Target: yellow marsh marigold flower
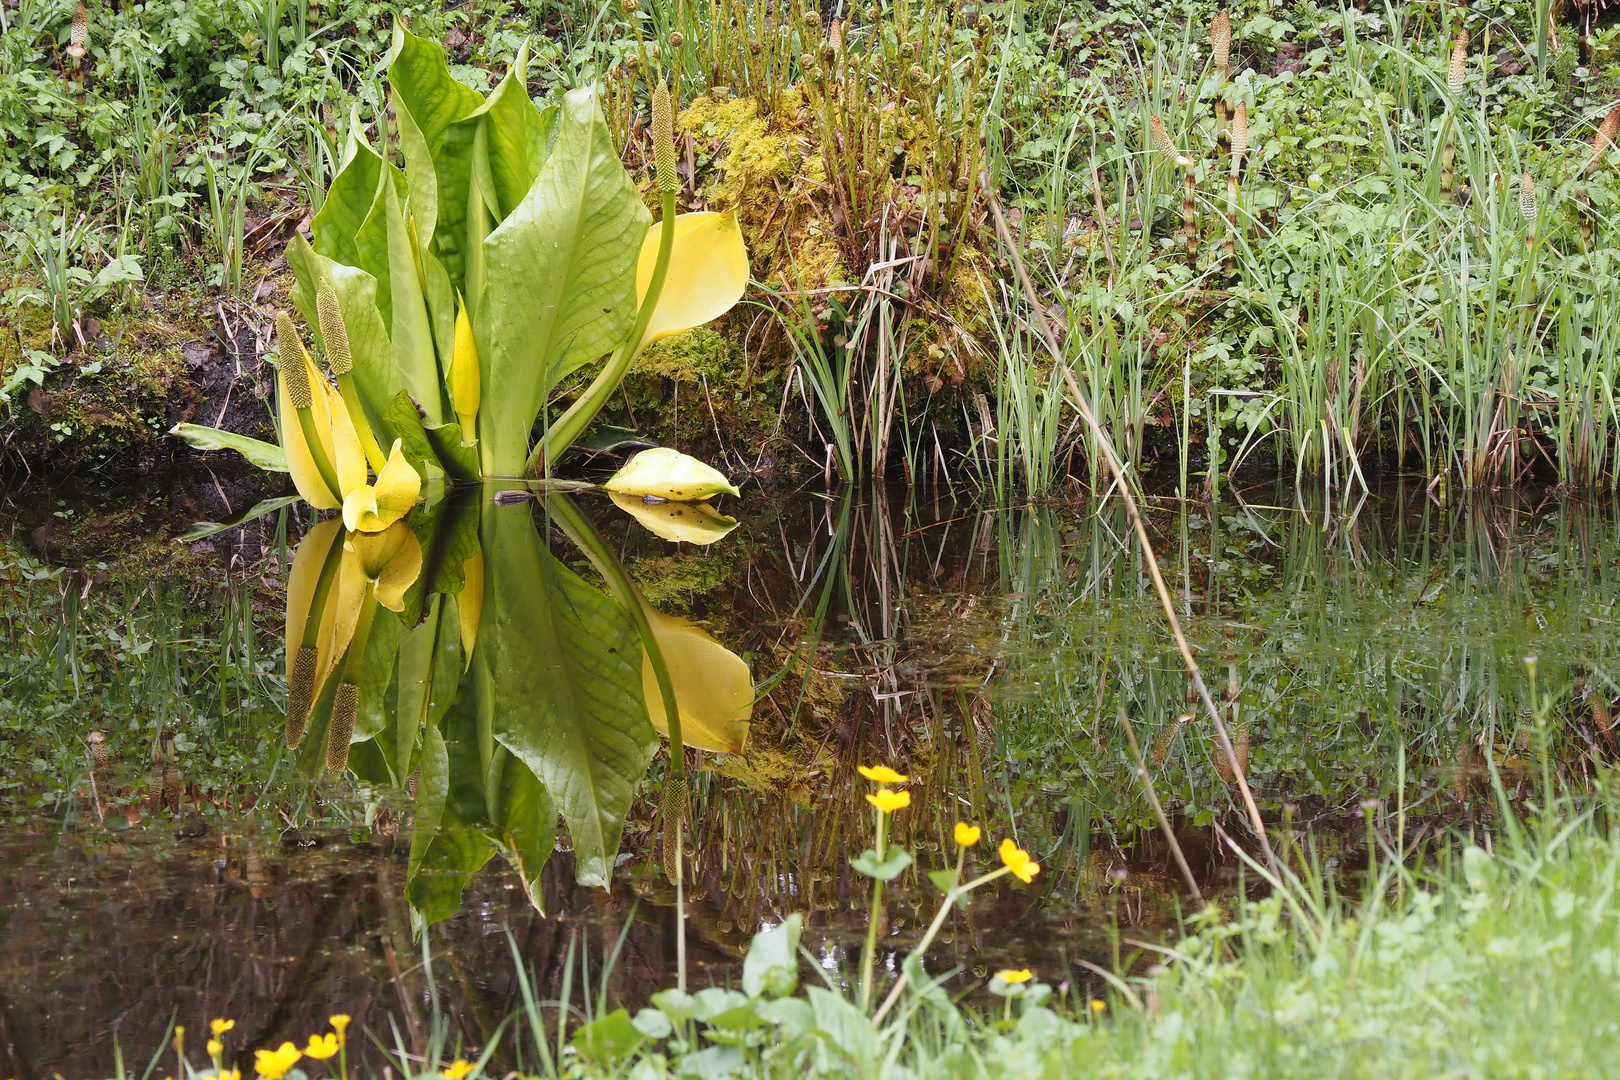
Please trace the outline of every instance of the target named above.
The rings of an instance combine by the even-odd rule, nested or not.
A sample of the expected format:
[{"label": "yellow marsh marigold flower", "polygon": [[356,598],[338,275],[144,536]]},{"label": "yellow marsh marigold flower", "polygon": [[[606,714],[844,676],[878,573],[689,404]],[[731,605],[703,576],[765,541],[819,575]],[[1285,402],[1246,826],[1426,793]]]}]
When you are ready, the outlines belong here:
[{"label": "yellow marsh marigold flower", "polygon": [[335,1014],[329,1018],[329,1022],[332,1028],[342,1037],[351,1020],[350,1016],[346,1014]]},{"label": "yellow marsh marigold flower", "polygon": [[1092,999],[1090,1002],[1090,1009],[1095,1013],[1100,1013],[1107,1009],[1106,1002],[1100,999]]},{"label": "yellow marsh marigold flower", "polygon": [[206,1045],[206,1051],[210,1058],[217,1059],[223,1054],[223,1044],[219,1039],[215,1038],[209,1040]]},{"label": "yellow marsh marigold flower", "polygon": [[897,792],[887,788],[881,788],[874,794],[865,795],[865,799],[884,813],[891,813],[910,805],[911,798],[909,792]]},{"label": "yellow marsh marigold flower", "polygon": [[259,1050],[255,1052],[255,1068],[257,1073],[266,1080],[280,1080],[304,1056],[291,1041],[285,1041],[275,1050]]},{"label": "yellow marsh marigold flower", "polygon": [[858,766],[858,772],[867,779],[882,784],[890,784],[907,782],[910,778],[884,765],[876,766]]},{"label": "yellow marsh marigold flower", "polygon": [[955,824],[954,835],[955,842],[962,847],[970,847],[976,845],[982,834],[981,828],[977,826],[971,826],[964,822],[959,822]]},{"label": "yellow marsh marigold flower", "polygon": [[1004,969],[997,972],[996,977],[1006,984],[1013,985],[1029,982],[1033,977],[1031,969]]},{"label": "yellow marsh marigold flower", "polygon": [[309,1040],[304,1052],[308,1056],[315,1059],[325,1061],[337,1055],[339,1049],[338,1038],[336,1034],[328,1033],[324,1035],[310,1035]]},{"label": "yellow marsh marigold flower", "polygon": [[1001,842],[999,853],[1004,864],[1014,875],[1028,885],[1040,870],[1040,864],[1032,859],[1027,852],[1017,847],[1009,837]]},{"label": "yellow marsh marigold flower", "polygon": [[217,1080],[241,1080],[241,1073],[239,1069],[233,1069],[231,1070],[221,1070],[217,1075]]},{"label": "yellow marsh marigold flower", "polygon": [[441,1075],[448,1080],[463,1080],[472,1070],[472,1065],[464,1059],[458,1059],[441,1070]]},{"label": "yellow marsh marigold flower", "polygon": [[228,1019],[216,1018],[210,1022],[210,1028],[212,1033],[216,1038],[233,1029],[236,1023],[234,1019]]}]

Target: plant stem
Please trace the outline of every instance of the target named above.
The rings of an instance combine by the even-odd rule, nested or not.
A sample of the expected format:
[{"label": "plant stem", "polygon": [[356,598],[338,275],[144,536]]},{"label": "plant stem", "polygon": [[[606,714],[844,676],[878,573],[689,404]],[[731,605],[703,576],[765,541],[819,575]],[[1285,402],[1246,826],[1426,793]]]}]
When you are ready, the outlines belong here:
[{"label": "plant stem", "polygon": [[296,408],[299,424],[311,457],[317,470],[337,501],[341,505],[343,494],[334,468],[320,439],[319,434],[311,408]]},{"label": "plant stem", "polygon": [[[859,1007],[863,1013],[868,1009],[871,996],[872,971],[875,958],[877,933],[884,888],[884,882],[880,879],[875,879],[867,934],[863,951]],[[887,815],[880,809],[875,811],[877,816],[876,843],[877,861],[881,866],[886,854],[886,831]]]}]

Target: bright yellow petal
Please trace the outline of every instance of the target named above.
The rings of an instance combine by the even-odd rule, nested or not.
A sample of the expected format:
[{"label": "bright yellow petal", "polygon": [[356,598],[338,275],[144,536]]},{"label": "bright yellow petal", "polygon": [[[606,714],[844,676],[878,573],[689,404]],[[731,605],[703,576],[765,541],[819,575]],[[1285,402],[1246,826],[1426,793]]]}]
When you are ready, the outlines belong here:
[{"label": "bright yellow petal", "polygon": [[344,496],[366,484],[368,477],[368,466],[359,436],[338,390],[322,378],[316,383],[323,391],[317,398],[324,398],[332,444],[331,458]]},{"label": "bright yellow petal", "polygon": [[469,664],[476,643],[484,601],[484,561],[481,549],[463,563],[464,585],[456,598],[461,640],[465,662]]},{"label": "bright yellow petal", "polygon": [[[341,503],[321,477],[308,448],[296,410],[292,407],[283,372],[278,372],[276,381],[278,414],[281,422],[283,451],[296,489],[304,500],[317,509],[336,509]],[[324,394],[314,395],[312,411],[316,429],[320,434],[329,458],[332,451],[329,441],[330,423]],[[324,382],[306,356],[289,362],[304,362],[312,386],[323,386]]]},{"label": "bright yellow petal", "polygon": [[[677,215],[674,224],[674,245],[664,284],[642,345],[709,322],[730,310],[741,299],[749,277],[748,255],[737,221],[735,211],[724,213],[702,212]],[[637,280],[637,299],[646,296],[656,264],[662,226],[656,223],[646,234],[638,263]]]},{"label": "bright yellow petal", "polygon": [[341,660],[353,637],[361,610],[371,586],[371,580],[352,544],[345,543],[336,590],[336,602],[328,605],[334,613],[330,636],[323,641],[323,660],[317,685],[324,685],[325,679]]},{"label": "bright yellow petal", "polygon": [[699,545],[713,544],[738,526],[736,519],[723,515],[705,503],[683,503],[663,501],[648,503],[640,496],[611,492],[610,497],[617,506],[632,516],[646,529],[662,539]]},{"label": "bright yellow petal", "polygon": [[[753,684],[747,663],[689,620],[643,607],[669,672],[680,717],[684,745],[716,753],[738,753],[746,743],[753,704]],[[643,688],[650,719],[655,729],[668,738],[668,722],[653,666],[644,651]]]},{"label": "bright yellow petal", "polygon": [[286,619],[286,654],[289,678],[290,668],[304,635],[317,584],[332,544],[341,534],[341,523],[336,519],[328,519],[315,525],[299,543],[288,577]]},{"label": "bright yellow petal", "polygon": [[343,509],[346,528],[364,532],[380,532],[400,520],[415,504],[421,493],[421,477],[403,457],[401,440],[395,440],[387,462],[374,486],[368,485],[346,492]]},{"label": "bright yellow petal", "polygon": [[603,487],[610,492],[635,496],[649,496],[676,502],[699,502],[723,493],[738,495],[737,489],[719,472],[701,461],[667,447],[658,447],[635,454]]}]

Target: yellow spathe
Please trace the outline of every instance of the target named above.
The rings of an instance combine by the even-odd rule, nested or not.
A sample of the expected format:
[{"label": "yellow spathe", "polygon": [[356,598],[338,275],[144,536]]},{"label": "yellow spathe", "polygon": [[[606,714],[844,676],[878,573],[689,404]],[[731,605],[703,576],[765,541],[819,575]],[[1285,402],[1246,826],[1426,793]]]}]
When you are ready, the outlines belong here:
[{"label": "yellow spathe", "polygon": [[664,501],[649,503],[641,496],[610,492],[611,501],[655,535],[671,542],[684,542],[702,546],[714,543],[737,527],[737,519],[721,514],[707,503],[687,503]]},{"label": "yellow spathe", "polygon": [[[396,439],[375,485],[361,483],[351,489],[344,479],[343,521],[347,528],[362,532],[379,532],[398,522],[415,504],[421,492],[421,480],[415,469],[404,459],[401,440]],[[339,470],[341,479],[343,470],[340,463]]]},{"label": "yellow spathe", "polygon": [[738,495],[737,489],[718,471],[698,460],[668,447],[659,447],[635,454],[603,487],[611,493],[658,498],[674,502],[701,502],[722,493]]},{"label": "yellow spathe", "polygon": [[481,402],[481,380],[478,358],[471,325],[464,306],[457,313],[455,326],[453,351],[449,374],[449,391],[461,430],[462,445],[471,445],[476,439],[476,418]]},{"label": "yellow spathe", "polygon": [[[665,280],[652,316],[638,350],[659,339],[710,322],[726,312],[740,300],[749,278],[748,256],[734,210],[726,213],[700,212],[677,215],[674,221],[674,243]],[[648,230],[640,253],[637,271],[637,302],[646,297],[655,268],[662,229],[657,223]]]},{"label": "yellow spathe", "polygon": [[[738,753],[746,743],[753,704],[753,686],[748,664],[686,618],[667,615],[644,605],[645,613],[669,673],[679,713],[684,746],[720,753]],[[649,717],[655,729],[668,738],[668,723],[652,662],[643,652],[643,686]]]},{"label": "yellow spathe", "polygon": [[482,550],[478,550],[463,563],[464,586],[456,596],[458,618],[465,666],[469,664],[476,642],[484,603],[484,560]]},{"label": "yellow spathe", "polygon": [[[421,573],[423,558],[420,544],[412,530],[402,522],[398,522],[376,533],[351,533],[346,542],[346,554],[354,553],[356,567],[366,580],[374,584],[376,597],[382,606],[394,612],[402,612],[404,595]],[[345,569],[350,568],[346,559]]]},{"label": "yellow spathe", "polygon": [[[343,534],[341,522],[334,518],[315,524],[299,543],[288,578],[286,620],[286,652],[289,682],[292,676],[292,666],[305,634],[317,584],[333,543],[339,541]],[[317,636],[316,680],[310,700],[318,697],[320,688],[335,659],[331,654],[332,638],[338,607],[334,600],[335,588],[321,613]]]}]

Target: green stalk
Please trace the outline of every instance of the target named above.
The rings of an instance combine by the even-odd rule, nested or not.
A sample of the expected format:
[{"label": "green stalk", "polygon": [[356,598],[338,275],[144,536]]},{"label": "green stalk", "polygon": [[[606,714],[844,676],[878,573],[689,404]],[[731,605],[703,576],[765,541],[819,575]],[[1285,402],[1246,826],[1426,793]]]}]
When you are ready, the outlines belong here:
[{"label": "green stalk", "polygon": [[[885,882],[875,878],[867,934],[863,949],[859,1007],[864,1014],[868,1008],[871,997],[872,969],[875,959],[877,931]],[[886,856],[886,824],[888,815],[882,809],[874,809],[877,817],[876,844],[877,861],[881,866]]]},{"label": "green stalk", "polygon": [[584,432],[622,381],[631,363],[641,352],[642,340],[655,309],[666,278],[672,252],[676,197],[672,190],[662,194],[662,220],[658,258],[649,287],[631,334],[578,400],[550,428],[544,441],[536,447],[529,460],[528,473],[538,474],[541,460],[554,461]]}]

